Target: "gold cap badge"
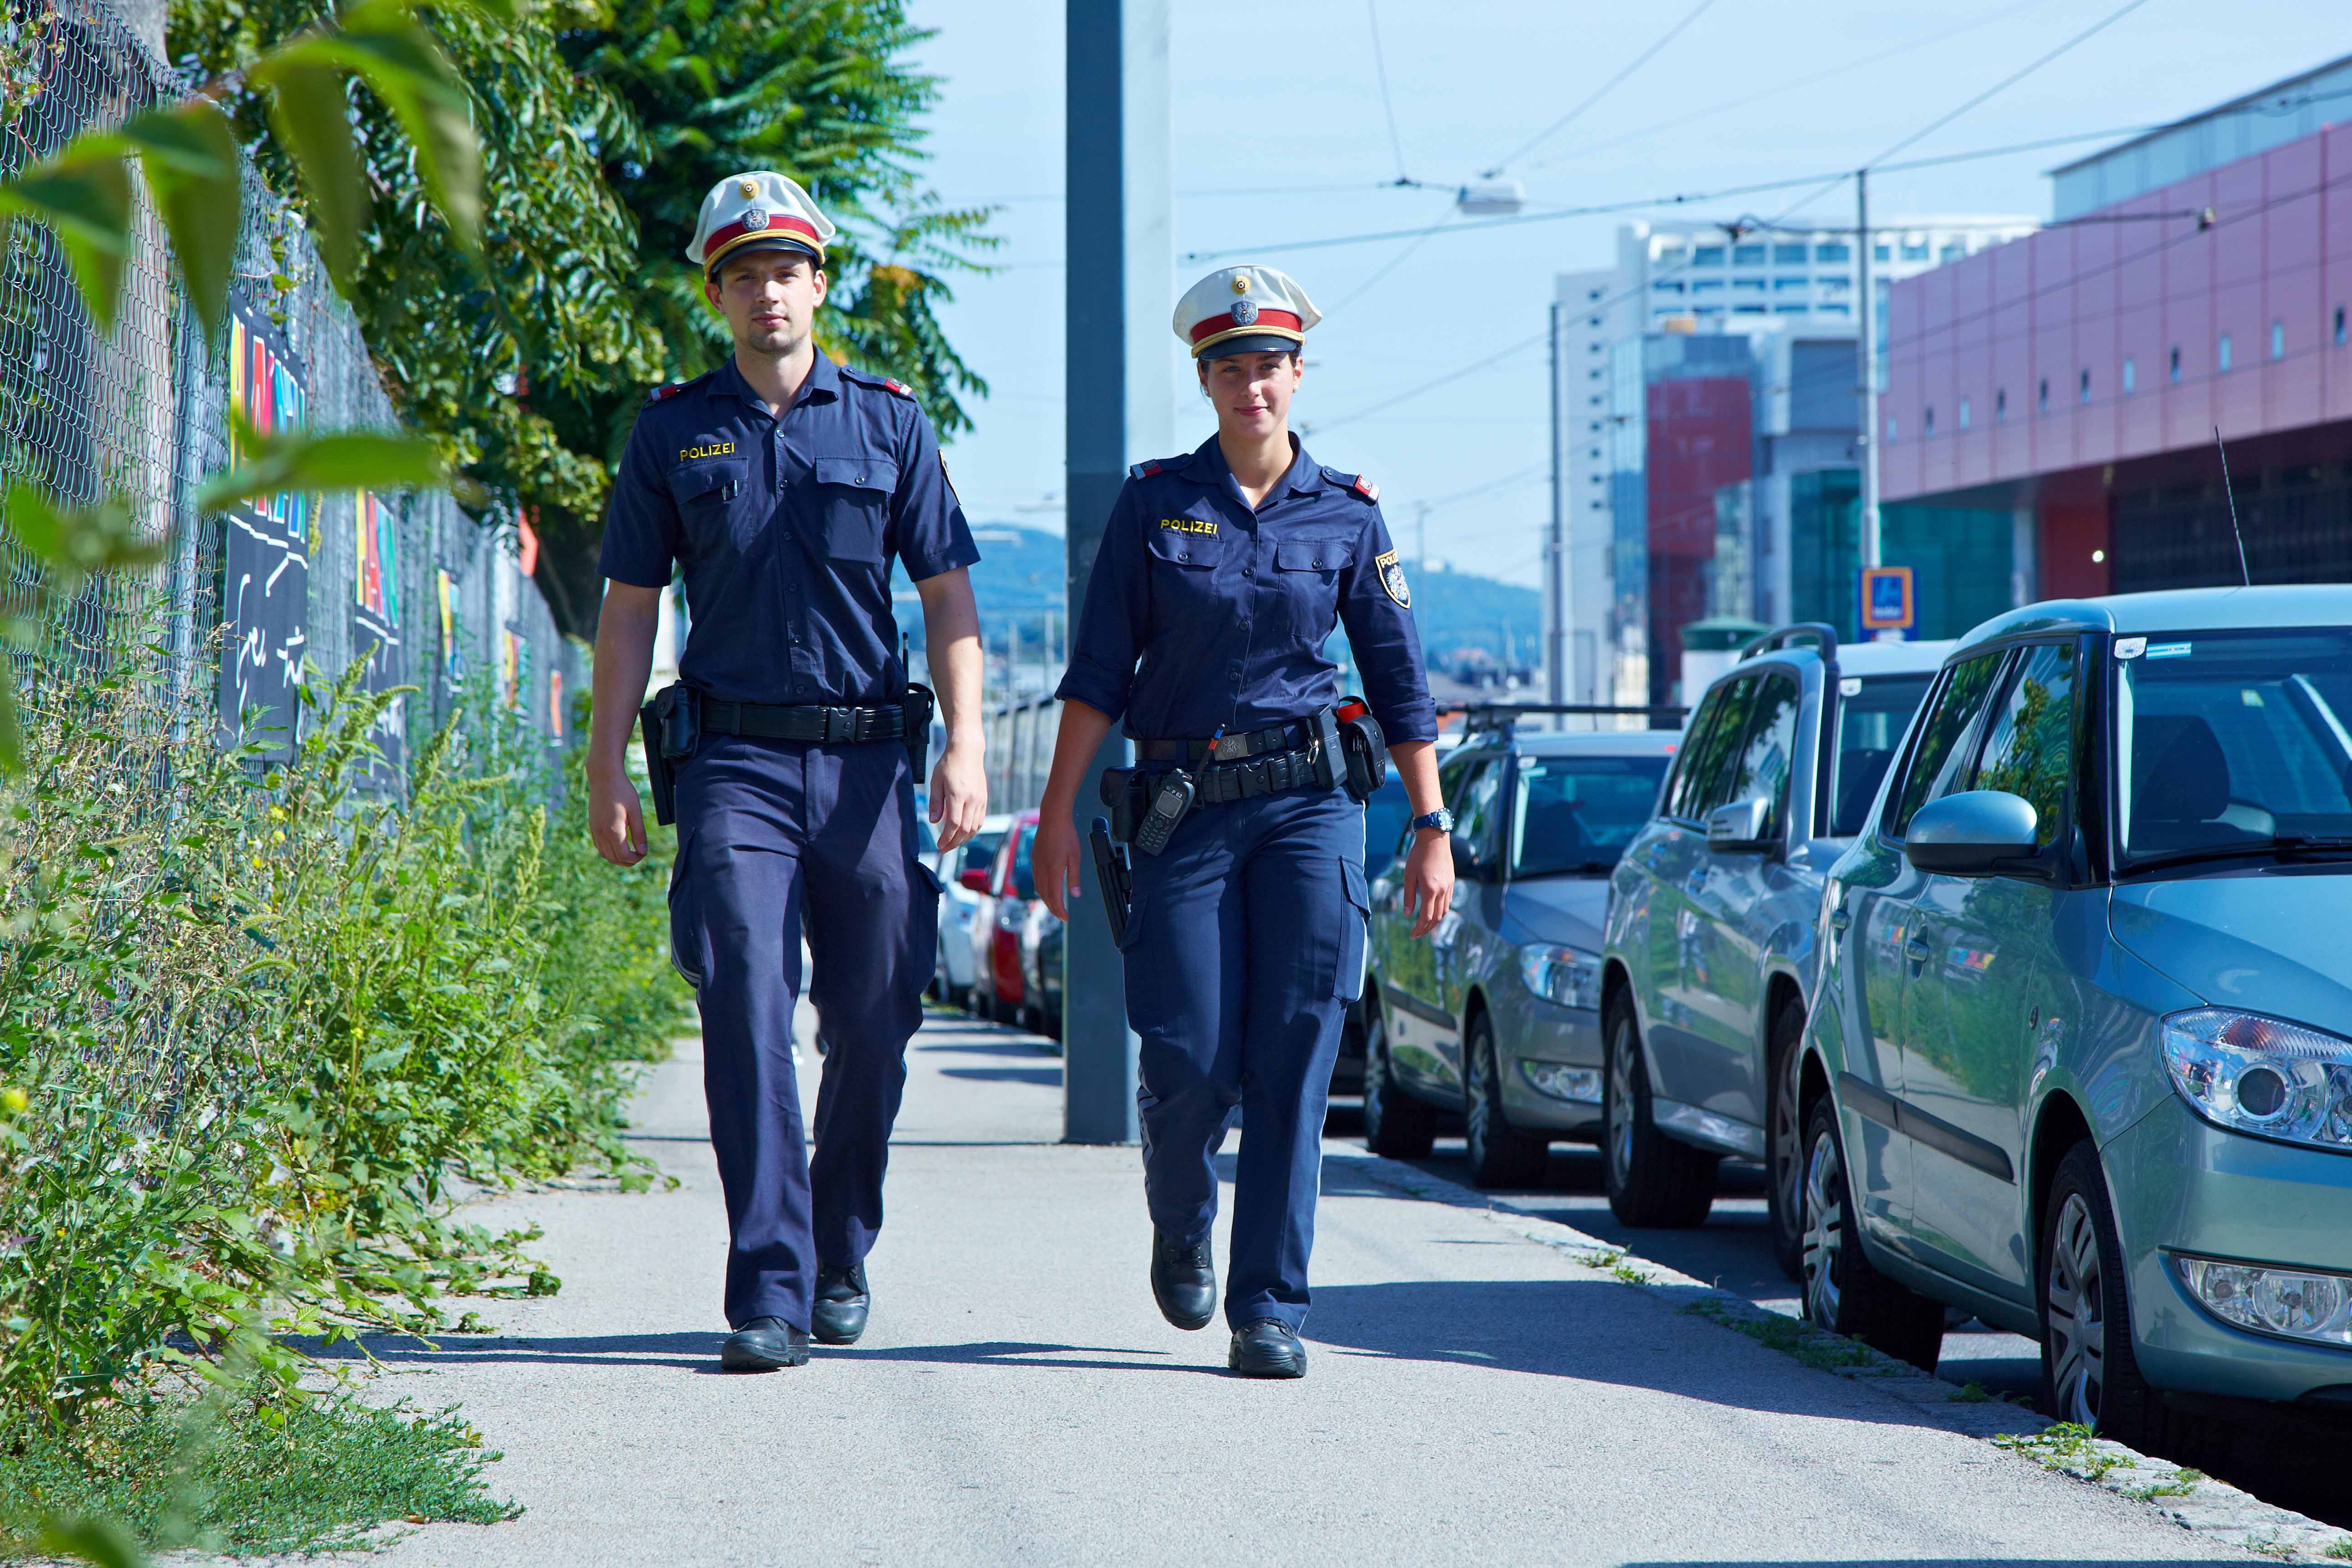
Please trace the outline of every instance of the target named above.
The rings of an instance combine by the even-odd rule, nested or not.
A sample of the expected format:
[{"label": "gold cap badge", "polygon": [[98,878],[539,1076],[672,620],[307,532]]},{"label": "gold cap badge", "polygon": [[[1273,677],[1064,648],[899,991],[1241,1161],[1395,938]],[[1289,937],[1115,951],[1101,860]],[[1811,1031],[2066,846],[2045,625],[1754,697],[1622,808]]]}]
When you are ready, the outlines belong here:
[{"label": "gold cap badge", "polygon": [[1245,294],[1251,287],[1249,276],[1245,273],[1237,273],[1231,281],[1231,288],[1236,295]]},{"label": "gold cap badge", "polygon": [[740,181],[738,187],[740,195],[747,199],[753,197],[759,193],[758,182],[748,178]]}]

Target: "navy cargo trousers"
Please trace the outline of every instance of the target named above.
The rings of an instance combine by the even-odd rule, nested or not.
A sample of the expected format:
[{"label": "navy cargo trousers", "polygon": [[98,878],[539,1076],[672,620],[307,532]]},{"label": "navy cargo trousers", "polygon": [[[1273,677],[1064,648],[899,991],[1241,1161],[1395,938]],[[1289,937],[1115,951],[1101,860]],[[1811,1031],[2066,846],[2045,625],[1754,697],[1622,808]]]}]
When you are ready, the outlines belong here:
[{"label": "navy cargo trousers", "polygon": [[1341,790],[1310,788],[1193,810],[1159,857],[1136,854],[1133,909],[1123,955],[1129,1019],[1140,1038],[1139,1101],[1149,1208],[1155,1228],[1177,1242],[1197,1242],[1207,1237],[1219,1205],[1215,1162],[1237,1107],[1243,1115],[1224,1312],[1233,1329],[1268,1318],[1297,1329],[1306,1318],[1325,1109],[1345,1012],[1362,994],[1368,916],[1362,808]]},{"label": "navy cargo trousers", "polygon": [[[709,1120],[731,1233],[723,1300],[730,1327],[769,1315],[807,1330],[817,1265],[853,1265],[866,1257],[880,1226],[888,1138],[904,1093],[906,1045],[920,1023],[920,996],[935,967],[940,882],[919,859],[908,753],[896,742],[835,746],[742,736],[707,735],[677,776],[677,856],[670,895],[672,955],[695,990],[702,1025]],[[815,1119],[816,1153],[809,1157],[792,1054],[792,1015],[800,989],[803,933],[814,968],[807,994],[820,1013],[826,1048]]]}]

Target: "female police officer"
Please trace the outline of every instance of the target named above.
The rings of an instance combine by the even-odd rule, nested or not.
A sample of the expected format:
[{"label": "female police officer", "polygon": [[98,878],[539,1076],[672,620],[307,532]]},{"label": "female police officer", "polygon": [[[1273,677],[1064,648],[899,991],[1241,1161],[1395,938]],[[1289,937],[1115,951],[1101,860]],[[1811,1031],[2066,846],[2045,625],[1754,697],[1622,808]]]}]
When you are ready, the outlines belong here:
[{"label": "female police officer", "polygon": [[[1124,716],[1150,800],[1179,772],[1192,782],[1192,802],[1160,848],[1134,857],[1132,909],[1123,936],[1128,1016],[1141,1038],[1139,1095],[1149,1207],[1156,1229],[1150,1277],[1163,1315],[1181,1329],[1204,1327],[1216,1301],[1209,1240],[1219,1190],[1213,1163],[1236,1104],[1244,1110],[1226,1308],[1233,1370],[1264,1377],[1300,1376],[1321,1125],[1345,1008],[1361,994],[1367,916],[1362,806],[1335,784],[1329,710],[1342,697],[1323,645],[1341,622],[1417,815],[1403,889],[1420,937],[1447,912],[1454,879],[1432,748],[1436,724],[1406,584],[1368,480],[1317,466],[1286,427],[1305,332],[1319,317],[1297,284],[1273,268],[1245,265],[1212,273],[1180,300],[1173,326],[1192,354],[1218,432],[1191,454],[1131,468],[1095,560],[1060,696],[1065,708],[1033,858],[1039,890],[1059,915],[1079,886],[1075,810],[1084,773],[1111,725]],[[1137,848],[1150,851],[1163,818],[1137,833]]]}]

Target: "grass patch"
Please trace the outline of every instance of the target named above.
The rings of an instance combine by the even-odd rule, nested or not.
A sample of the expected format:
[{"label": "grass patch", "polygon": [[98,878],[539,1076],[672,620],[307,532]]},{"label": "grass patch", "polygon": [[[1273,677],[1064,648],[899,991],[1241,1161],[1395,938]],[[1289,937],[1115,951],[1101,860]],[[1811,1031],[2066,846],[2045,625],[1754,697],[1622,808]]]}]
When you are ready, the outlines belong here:
[{"label": "grass patch", "polygon": [[2192,1468],[2182,1468],[2176,1470],[2170,1479],[2126,1489],[2126,1495],[2137,1500],[2151,1501],[2165,1498],[2191,1495],[2205,1478],[2202,1472]]},{"label": "grass patch", "polygon": [[2352,1537],[2344,1540],[2340,1540],[2326,1548],[2323,1555],[2333,1559],[2352,1561]]},{"label": "grass patch", "polygon": [[1990,1396],[1979,1381],[1971,1380],[1964,1384],[1947,1397],[1948,1403],[1974,1404],[1990,1402]]},{"label": "grass patch", "polygon": [[1823,1331],[1802,1321],[1776,1313],[1734,1314],[1720,1300],[1711,1298],[1694,1302],[1685,1310],[1744,1335],[1809,1367],[1824,1371],[1876,1367],[1881,1360],[1877,1353],[1850,1338]]},{"label": "grass patch", "polygon": [[2036,1460],[2047,1468],[2098,1482],[2125,1462],[2121,1458],[2096,1448],[2092,1429],[2077,1423],[2057,1423],[2039,1433],[1996,1435],[1991,1440],[1996,1446]]},{"label": "grass patch", "polygon": [[1603,1248],[1573,1254],[1573,1261],[1583,1267],[1599,1270],[1614,1272],[1622,1264],[1627,1254],[1622,1248]]},{"label": "grass patch", "polygon": [[42,1555],[38,1539],[44,1521],[104,1519],[151,1548],[194,1546],[233,1552],[318,1552],[355,1547],[370,1528],[389,1521],[493,1523],[517,1516],[518,1506],[490,1497],[480,1472],[499,1457],[450,1407],[436,1414],[370,1406],[341,1394],[276,1403],[247,1396],[229,1401],[160,1397],[107,1405],[62,1433],[38,1423],[19,1425],[0,1444],[0,1562]]}]

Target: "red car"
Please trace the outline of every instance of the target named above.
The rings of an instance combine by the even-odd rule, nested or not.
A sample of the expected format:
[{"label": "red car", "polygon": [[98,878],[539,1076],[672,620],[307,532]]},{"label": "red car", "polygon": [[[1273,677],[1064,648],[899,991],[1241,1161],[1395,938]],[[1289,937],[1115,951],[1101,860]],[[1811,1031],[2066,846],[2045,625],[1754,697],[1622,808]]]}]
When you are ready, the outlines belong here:
[{"label": "red car", "polygon": [[1023,1022],[1025,1004],[1022,939],[1032,904],[1036,900],[1031,858],[1039,815],[1034,808],[1018,814],[992,866],[964,871],[962,885],[982,895],[986,901],[974,919],[975,957],[971,1010],[1003,1024]]}]

